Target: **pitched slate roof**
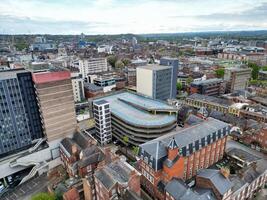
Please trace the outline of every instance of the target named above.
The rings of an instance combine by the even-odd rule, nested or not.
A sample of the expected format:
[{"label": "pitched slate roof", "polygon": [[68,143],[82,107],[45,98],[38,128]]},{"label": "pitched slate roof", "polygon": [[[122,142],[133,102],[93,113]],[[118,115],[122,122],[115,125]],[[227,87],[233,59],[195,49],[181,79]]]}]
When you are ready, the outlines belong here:
[{"label": "pitched slate roof", "polygon": [[211,190],[203,190],[200,192],[193,190],[186,185],[181,179],[174,178],[170,181],[169,181],[165,188],[166,192],[167,192],[176,200],[216,200],[216,198],[214,196],[214,195]]},{"label": "pitched slate roof", "polygon": [[224,195],[227,191],[231,189],[232,185],[232,184],[228,179],[223,176],[219,170],[209,169],[202,169],[204,170],[200,170],[197,176],[197,177],[201,177],[210,180],[214,186],[221,195]]}]

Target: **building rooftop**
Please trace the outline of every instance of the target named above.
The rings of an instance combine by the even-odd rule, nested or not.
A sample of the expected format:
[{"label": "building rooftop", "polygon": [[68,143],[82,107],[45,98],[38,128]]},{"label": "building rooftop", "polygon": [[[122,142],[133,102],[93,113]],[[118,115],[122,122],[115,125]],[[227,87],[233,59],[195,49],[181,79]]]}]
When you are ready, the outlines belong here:
[{"label": "building rooftop", "polygon": [[17,69],[11,70],[7,69],[9,70],[1,70],[0,75],[0,80],[10,79],[11,78],[16,78],[16,77],[18,73],[21,73],[30,72],[24,69]]},{"label": "building rooftop", "polygon": [[92,91],[103,91],[103,88],[92,83],[85,83],[84,86],[87,90]]},{"label": "building rooftop", "polygon": [[136,68],[139,68],[151,70],[157,71],[160,70],[170,69],[173,67],[171,66],[167,66],[155,64],[149,64],[151,65],[140,66]]},{"label": "building rooftop", "polygon": [[[110,103],[111,114],[122,119],[128,123],[136,126],[147,127],[161,126],[163,125],[170,124],[176,121],[176,117],[174,115],[160,114],[153,114],[139,108],[143,107],[151,109],[174,109],[174,108],[160,101],[154,100],[150,98],[133,93],[127,92],[123,92],[115,94],[97,99],[100,100],[104,100]],[[137,103],[140,107],[136,108]]]},{"label": "building rooftop", "polygon": [[192,85],[207,85],[216,83],[220,83],[224,81],[222,79],[214,78],[212,79],[202,80],[200,81],[192,82]]},{"label": "building rooftop", "polygon": [[[202,138],[206,138],[207,136],[211,135],[219,130],[224,130],[225,134],[229,134],[230,128],[229,124],[209,117],[206,121],[201,122],[193,126],[183,129],[176,130],[150,141],[140,145],[140,154],[148,154],[151,158],[149,159],[153,160],[152,167],[157,170],[161,168],[164,161],[161,158],[167,157],[167,148],[172,140],[176,140],[175,141],[178,147],[181,155],[186,156],[187,154],[187,150],[189,146],[197,141],[201,141]],[[205,146],[200,147],[199,145],[199,150]],[[191,153],[194,151],[191,149]],[[157,161],[161,160],[160,162]]]},{"label": "building rooftop", "polygon": [[95,173],[95,175],[108,190],[112,188],[113,185],[117,183],[122,184],[128,183],[129,179],[132,169],[131,169],[123,162],[119,160],[117,160],[105,166],[101,169],[97,170]]},{"label": "building rooftop", "polygon": [[230,190],[233,185],[232,184],[229,180],[224,177],[220,171],[221,170],[207,169],[202,169],[204,170],[200,170],[197,176],[200,177],[210,180],[220,194],[223,195],[229,190]]},{"label": "building rooftop", "polygon": [[220,98],[211,96],[203,95],[196,93],[195,93],[191,95],[186,98],[191,99],[197,100],[210,102],[214,103],[227,107],[231,105],[230,101],[229,101],[225,99]]},{"label": "building rooftop", "polygon": [[167,192],[176,200],[214,200],[216,199],[212,191],[208,190],[200,190],[202,191],[193,190],[186,185],[182,180],[175,178],[174,178],[170,181],[169,181],[165,188],[166,192]]}]

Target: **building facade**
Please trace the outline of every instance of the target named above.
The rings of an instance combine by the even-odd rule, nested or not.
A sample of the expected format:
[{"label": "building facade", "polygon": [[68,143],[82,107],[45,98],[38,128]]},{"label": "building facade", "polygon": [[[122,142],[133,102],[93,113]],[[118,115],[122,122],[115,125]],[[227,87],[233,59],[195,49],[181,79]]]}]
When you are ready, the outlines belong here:
[{"label": "building facade", "polygon": [[82,73],[82,78],[86,79],[88,74],[92,74],[102,72],[108,71],[107,59],[105,58],[91,58],[89,59],[83,59],[79,60],[79,68],[81,75]]},{"label": "building facade", "polygon": [[111,122],[111,114],[109,102],[108,102],[104,100],[100,100],[98,101],[94,101],[93,104],[93,110],[95,122],[96,130],[96,138],[101,145],[104,145],[112,141]]},{"label": "building facade", "polygon": [[171,93],[172,98],[176,98],[177,93],[177,89],[176,85],[177,81],[177,77],[179,65],[179,60],[177,58],[163,57],[160,60],[160,65],[168,66],[172,66],[172,78],[171,91],[172,95]]},{"label": "building facade", "polygon": [[43,131],[40,114],[31,73],[25,70],[21,69],[19,70],[13,70],[1,71],[0,76],[0,142],[0,156],[7,154],[28,146],[32,145],[33,141],[43,137]]},{"label": "building facade", "polygon": [[73,91],[74,101],[77,102],[82,102],[80,101],[84,100],[85,96],[84,87],[84,80],[81,78],[73,78],[71,79]]},{"label": "building facade", "polygon": [[33,73],[33,79],[35,84],[42,117],[44,129],[46,136],[49,141],[66,137],[75,133],[77,124],[75,111],[72,85],[70,76],[70,72],[65,71],[50,72],[48,71],[46,72]]},{"label": "building facade", "polygon": [[209,79],[201,81],[191,83],[190,88],[190,94],[198,93],[201,94],[211,96],[218,96],[225,93],[225,89],[226,85],[225,85],[223,80],[215,78],[216,79]]},{"label": "building facade", "polygon": [[128,144],[136,146],[156,138],[165,134],[172,130],[176,127],[176,117],[177,109],[162,102],[154,100],[151,98],[147,98],[147,97],[128,92],[118,92],[117,94],[113,94],[105,97],[101,97],[94,101],[104,100],[108,102],[110,106],[111,116],[112,137],[114,137],[123,143],[126,136],[129,139]]},{"label": "building facade", "polygon": [[249,68],[226,68],[225,71],[224,80],[228,82],[227,83],[226,88],[227,92],[231,93],[236,90],[243,90],[247,87],[249,79],[250,79],[251,75],[251,69]]},{"label": "building facade", "polygon": [[140,159],[139,165],[142,173],[141,183],[148,193],[155,198],[161,199],[165,199],[164,188],[169,181],[173,178],[179,178],[185,180],[189,179],[196,175],[199,170],[207,168],[221,159],[224,154],[227,137],[230,131],[230,127],[228,124],[212,118],[208,118],[207,120],[194,126],[177,131],[175,131],[171,134],[166,135],[141,145],[139,153]]},{"label": "building facade", "polygon": [[[173,97],[172,91],[173,85],[172,87],[173,81],[173,68],[172,66],[152,65],[146,65],[148,66],[137,67],[137,92],[150,97],[154,99],[165,100],[169,99]],[[175,87],[176,85],[176,81],[175,82]],[[175,80],[177,80],[176,76]]]}]

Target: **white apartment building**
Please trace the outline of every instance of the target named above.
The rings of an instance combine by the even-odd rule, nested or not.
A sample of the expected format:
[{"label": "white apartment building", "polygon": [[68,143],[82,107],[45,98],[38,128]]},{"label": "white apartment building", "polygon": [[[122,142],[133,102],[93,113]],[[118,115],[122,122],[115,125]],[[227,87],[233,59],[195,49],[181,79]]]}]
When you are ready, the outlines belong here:
[{"label": "white apartment building", "polygon": [[74,101],[76,102],[80,102],[85,98],[84,87],[84,82],[83,78],[81,78],[75,77],[77,78],[73,78],[71,79],[72,83],[73,93],[74,97]]},{"label": "white apartment building", "polygon": [[97,100],[93,102],[93,109],[95,122],[96,130],[96,138],[101,145],[104,145],[110,142],[111,142],[112,138],[111,125],[111,114],[109,102],[108,102],[105,100]]},{"label": "white apartment building", "polygon": [[82,73],[82,77],[83,79],[87,78],[87,75],[90,74],[98,73],[108,71],[108,67],[107,60],[106,58],[84,58],[79,60],[79,70],[81,75]]}]

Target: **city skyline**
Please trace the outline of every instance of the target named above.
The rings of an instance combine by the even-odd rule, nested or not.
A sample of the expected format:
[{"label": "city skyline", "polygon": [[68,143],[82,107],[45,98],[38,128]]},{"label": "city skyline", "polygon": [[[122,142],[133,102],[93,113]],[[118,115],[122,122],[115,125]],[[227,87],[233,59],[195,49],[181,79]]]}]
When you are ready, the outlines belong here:
[{"label": "city skyline", "polygon": [[129,0],[125,1],[119,0],[101,0],[91,1],[83,0],[76,4],[69,0],[46,1],[38,0],[32,0],[28,1],[24,0],[3,0],[0,6],[0,34],[78,34],[83,33],[91,35],[98,34],[115,34],[132,33],[136,34],[151,33],[203,32],[208,31],[225,31],[248,30],[267,30],[267,24],[264,20],[267,12],[267,0],[262,0],[252,1],[247,0],[229,1],[230,0],[218,1],[209,0],[204,2],[200,1],[179,1],[169,0],[164,2],[160,0],[136,1]]}]

